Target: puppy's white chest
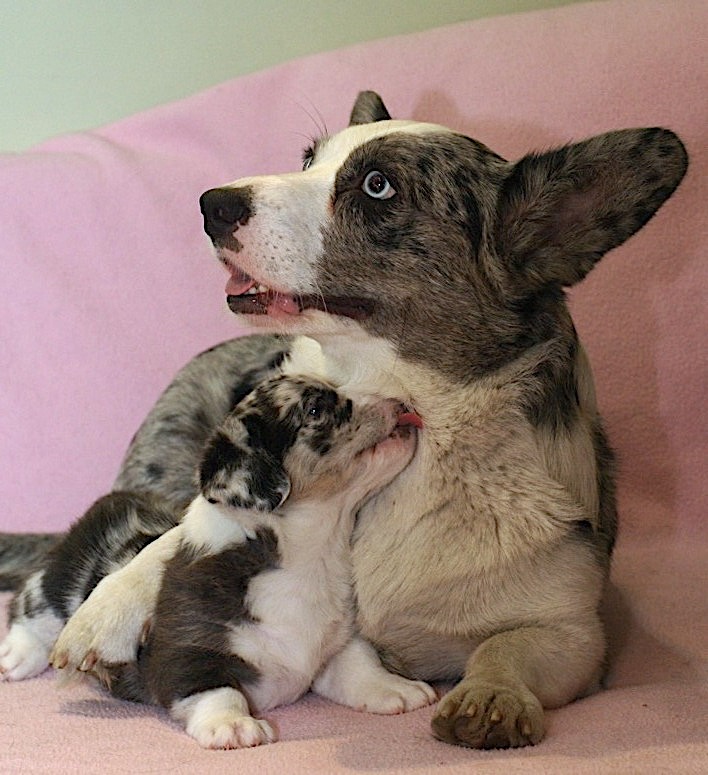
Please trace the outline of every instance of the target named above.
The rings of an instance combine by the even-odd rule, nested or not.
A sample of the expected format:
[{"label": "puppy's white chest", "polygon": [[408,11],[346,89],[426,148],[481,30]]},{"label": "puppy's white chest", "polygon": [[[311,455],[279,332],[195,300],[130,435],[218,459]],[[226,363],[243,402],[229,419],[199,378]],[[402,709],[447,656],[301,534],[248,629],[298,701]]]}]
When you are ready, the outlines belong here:
[{"label": "puppy's white chest", "polygon": [[308,690],[314,678],[326,661],[342,647],[350,635],[353,617],[348,573],[332,573],[324,562],[316,561],[311,565],[304,562],[263,573],[251,580],[247,596],[248,607],[254,621],[237,624],[231,633],[230,642],[234,652],[254,666],[261,676],[256,685],[248,688],[250,703],[255,710],[260,711],[295,701]]}]

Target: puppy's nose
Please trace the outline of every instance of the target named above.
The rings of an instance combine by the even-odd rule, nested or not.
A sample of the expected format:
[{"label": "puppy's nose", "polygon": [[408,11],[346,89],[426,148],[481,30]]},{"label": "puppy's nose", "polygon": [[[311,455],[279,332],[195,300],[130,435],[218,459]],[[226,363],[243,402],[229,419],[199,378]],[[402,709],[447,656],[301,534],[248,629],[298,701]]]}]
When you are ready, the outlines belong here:
[{"label": "puppy's nose", "polygon": [[200,206],[204,219],[204,228],[209,237],[213,240],[233,233],[239,225],[244,225],[248,220],[251,214],[251,196],[248,188],[237,189],[229,188],[217,188],[206,191],[200,198]]}]

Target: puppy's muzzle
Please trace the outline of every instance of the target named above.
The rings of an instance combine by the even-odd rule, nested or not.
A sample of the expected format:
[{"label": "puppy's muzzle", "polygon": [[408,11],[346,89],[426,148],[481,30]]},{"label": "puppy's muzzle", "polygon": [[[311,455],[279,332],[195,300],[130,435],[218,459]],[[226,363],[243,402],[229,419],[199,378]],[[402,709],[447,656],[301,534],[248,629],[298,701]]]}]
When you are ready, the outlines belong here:
[{"label": "puppy's muzzle", "polygon": [[204,230],[213,241],[232,235],[239,225],[245,225],[251,216],[252,212],[252,199],[250,189],[245,187],[243,188],[217,188],[206,191],[200,198],[200,206],[204,219]]}]

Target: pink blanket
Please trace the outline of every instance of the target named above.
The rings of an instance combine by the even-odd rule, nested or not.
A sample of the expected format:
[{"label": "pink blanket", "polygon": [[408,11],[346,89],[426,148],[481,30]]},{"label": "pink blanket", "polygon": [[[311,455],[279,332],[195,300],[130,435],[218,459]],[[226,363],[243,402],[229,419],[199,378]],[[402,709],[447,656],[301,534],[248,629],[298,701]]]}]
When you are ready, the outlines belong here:
[{"label": "pink blanket", "polygon": [[0,155],[0,322],[0,456],[1,530],[61,530],[111,484],[125,447],[143,416],[176,369],[196,352],[240,331],[223,304],[223,277],[203,236],[197,198],[204,189],[243,175],[296,169],[305,136],[342,127],[359,88],[378,89],[394,115],[444,123],[469,133],[509,158],[618,127],[664,125],[680,133],[691,155],[691,169],[677,192],[645,229],[609,256],[572,295],[572,310],[594,366],[601,405],[621,461],[620,498],[622,529],[612,573],[616,587],[609,616],[618,650],[609,690],[550,714],[549,735],[539,747],[515,752],[472,752],[436,743],[427,732],[431,709],[393,718],[368,717],[312,697],[272,713],[284,741],[255,751],[203,752],[157,710],[116,702],[86,688],[58,693],[49,674],[19,685],[0,684],[0,772],[213,772],[432,772],[708,772],[706,656],[708,652],[706,495],[708,351],[706,347],[706,184],[708,169],[707,4],[698,0],[621,0],[462,24],[318,55],[231,82],[100,130],[55,139],[27,153]]}]

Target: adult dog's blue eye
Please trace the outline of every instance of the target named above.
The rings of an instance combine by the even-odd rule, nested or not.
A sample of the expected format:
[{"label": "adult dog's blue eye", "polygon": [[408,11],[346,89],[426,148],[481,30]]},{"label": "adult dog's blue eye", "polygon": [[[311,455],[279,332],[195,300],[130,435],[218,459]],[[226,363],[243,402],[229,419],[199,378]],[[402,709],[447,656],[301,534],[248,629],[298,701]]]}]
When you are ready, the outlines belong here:
[{"label": "adult dog's blue eye", "polygon": [[392,197],[397,193],[383,173],[377,170],[372,170],[366,176],[362,185],[362,190],[369,196],[376,199],[388,199]]}]

